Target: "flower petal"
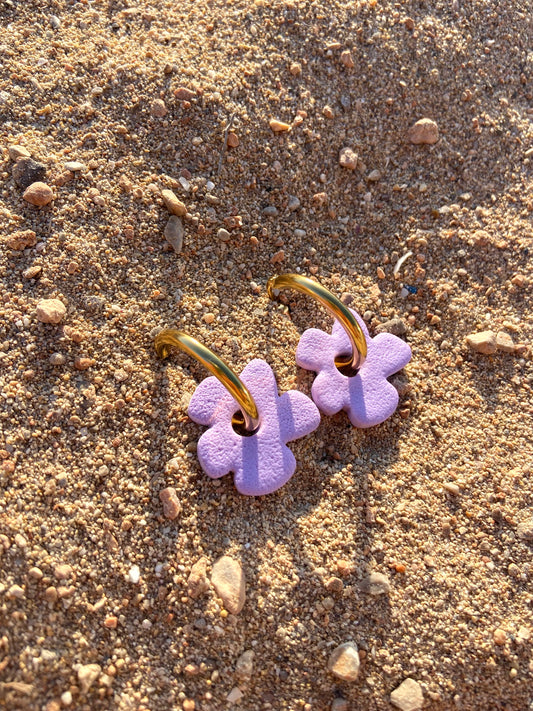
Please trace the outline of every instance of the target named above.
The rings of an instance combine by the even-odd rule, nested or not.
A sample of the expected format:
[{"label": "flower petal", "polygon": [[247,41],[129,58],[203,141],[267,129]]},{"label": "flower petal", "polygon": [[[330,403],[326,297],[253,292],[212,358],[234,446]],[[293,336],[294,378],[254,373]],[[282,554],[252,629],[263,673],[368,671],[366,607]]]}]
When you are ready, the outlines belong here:
[{"label": "flower petal", "polygon": [[188,414],[191,419],[197,423],[208,426],[214,423],[220,416],[220,406],[225,411],[233,399],[226,389],[215,376],[211,376],[202,381],[197,387],[190,401],[188,408]]},{"label": "flower petal", "polygon": [[380,424],[393,414],[398,404],[399,398],[397,391],[379,372],[371,371],[366,371],[365,375],[361,372],[356,376],[348,379],[349,387],[344,407],[353,425],[360,428],[367,428]]},{"label": "flower petal", "polygon": [[293,390],[285,393],[278,399],[278,415],[280,423],[281,435],[284,442],[288,442],[302,437],[308,434],[317,428],[320,423],[320,414],[318,408],[309,397],[299,391]]},{"label": "flower petal", "polygon": [[348,385],[348,379],[339,372],[335,366],[332,368],[325,368],[319,372],[312,385],[311,391],[314,402],[325,415],[332,416],[344,408],[349,400]]},{"label": "flower petal", "polygon": [[381,373],[384,378],[388,377],[400,370],[410,361],[412,353],[409,345],[404,341],[393,334],[385,333],[380,333],[372,340],[374,347],[372,355],[372,368]]},{"label": "flower petal", "polygon": [[318,329],[312,328],[305,331],[302,335],[298,344],[296,352],[296,361],[299,366],[309,370],[313,370],[317,371],[321,369],[325,360],[335,358],[335,344],[332,336]]},{"label": "flower petal", "polygon": [[213,478],[218,478],[224,476],[234,469],[239,460],[240,455],[241,439],[232,429],[222,425],[213,427],[203,433],[198,442],[197,453],[200,464],[206,473]]}]

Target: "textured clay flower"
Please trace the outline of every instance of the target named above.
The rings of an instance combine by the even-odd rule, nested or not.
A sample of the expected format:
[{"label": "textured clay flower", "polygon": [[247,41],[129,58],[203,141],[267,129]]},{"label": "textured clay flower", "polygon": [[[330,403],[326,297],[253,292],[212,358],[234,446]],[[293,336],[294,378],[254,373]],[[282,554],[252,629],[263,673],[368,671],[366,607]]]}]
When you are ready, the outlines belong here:
[{"label": "textured clay flower", "polygon": [[351,377],[344,376],[335,365],[335,358],[351,352],[350,340],[338,320],[334,322],[331,335],[318,329],[309,329],[303,333],[297,348],[296,359],[299,366],[318,373],[312,385],[312,396],[315,403],[323,413],[330,416],[344,409],[347,413],[353,425],[360,428],[367,428],[381,423],[393,414],[398,404],[399,396],[393,385],[388,382],[387,378],[403,368],[411,360],[411,349],[403,340],[389,333],[382,333],[371,339],[365,324],[358,314],[352,311],[365,335],[368,350],[366,359],[356,375]]},{"label": "textured clay flower", "polygon": [[307,435],[318,427],[320,420],[320,413],[310,398],[298,391],[289,391],[279,396],[275,376],[269,365],[263,360],[255,359],[246,366],[240,377],[249,390],[257,405],[260,421],[259,429],[251,436],[241,436],[234,431],[231,418],[238,410],[238,405],[222,384],[214,377],[208,377],[199,384],[190,401],[188,413],[192,420],[210,428],[199,438],[197,452],[202,469],[212,478],[219,478],[233,471],[236,488],[242,494],[258,496],[274,492],[290,479],[296,469],[296,459],[285,443]]}]

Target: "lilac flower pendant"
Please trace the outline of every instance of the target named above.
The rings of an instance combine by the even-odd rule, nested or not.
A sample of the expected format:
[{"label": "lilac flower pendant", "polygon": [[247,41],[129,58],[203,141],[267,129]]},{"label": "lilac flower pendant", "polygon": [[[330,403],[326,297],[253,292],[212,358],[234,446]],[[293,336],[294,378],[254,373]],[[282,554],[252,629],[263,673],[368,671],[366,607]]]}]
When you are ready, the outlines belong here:
[{"label": "lilac flower pendant", "polygon": [[279,396],[275,376],[269,365],[264,360],[254,359],[245,368],[240,377],[254,399],[259,413],[260,425],[256,433],[250,436],[241,436],[233,430],[232,417],[239,409],[237,403],[216,377],[208,377],[199,384],[190,401],[188,413],[192,421],[210,427],[199,439],[197,451],[199,462],[209,477],[219,478],[233,471],[236,489],[242,494],[257,496],[274,492],[291,478],[296,468],[296,460],[286,443],[304,436],[316,429],[320,422],[320,413],[312,400],[299,391],[291,390]]},{"label": "lilac flower pendant", "polygon": [[389,333],[382,333],[371,339],[367,327],[359,315],[352,311],[364,333],[368,349],[366,359],[356,375],[351,377],[344,376],[335,366],[335,357],[352,352],[348,336],[339,322],[335,320],[331,335],[323,331],[312,328],[303,333],[297,348],[296,361],[299,366],[317,373],[311,392],[314,402],[323,413],[330,416],[342,410],[346,411],[351,422],[356,427],[365,428],[380,424],[392,415],[398,405],[399,397],[395,388],[386,379],[403,368],[411,360],[411,349],[403,340]]}]

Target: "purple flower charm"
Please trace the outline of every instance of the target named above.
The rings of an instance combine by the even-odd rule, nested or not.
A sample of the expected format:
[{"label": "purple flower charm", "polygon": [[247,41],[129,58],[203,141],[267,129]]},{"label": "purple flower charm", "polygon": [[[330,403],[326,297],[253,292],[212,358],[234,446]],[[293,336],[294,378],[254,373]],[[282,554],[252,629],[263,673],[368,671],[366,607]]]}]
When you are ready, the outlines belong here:
[{"label": "purple flower charm", "polygon": [[254,359],[243,370],[241,378],[255,400],[261,424],[253,436],[241,436],[234,431],[231,418],[238,410],[238,404],[216,377],[208,377],[199,384],[190,401],[188,413],[192,420],[210,428],[199,438],[197,452],[202,469],[212,478],[219,478],[233,471],[236,488],[241,494],[257,496],[272,493],[288,481],[296,469],[296,460],[286,443],[304,436],[316,429],[320,422],[320,413],[310,398],[298,391],[292,390],[279,396],[275,376],[270,366],[264,360]]},{"label": "purple flower charm", "polygon": [[393,414],[398,404],[399,398],[397,391],[386,379],[401,369],[411,360],[411,349],[403,340],[389,333],[380,333],[374,338],[370,338],[365,323],[357,313],[352,311],[363,331],[367,342],[367,357],[356,376],[348,377],[339,372],[334,362],[336,357],[351,352],[351,345],[347,334],[339,322],[335,320],[331,335],[318,329],[309,329],[303,333],[297,348],[296,361],[303,368],[317,372],[311,391],[313,399],[321,411],[330,416],[344,409],[355,427],[367,428],[381,423]]}]

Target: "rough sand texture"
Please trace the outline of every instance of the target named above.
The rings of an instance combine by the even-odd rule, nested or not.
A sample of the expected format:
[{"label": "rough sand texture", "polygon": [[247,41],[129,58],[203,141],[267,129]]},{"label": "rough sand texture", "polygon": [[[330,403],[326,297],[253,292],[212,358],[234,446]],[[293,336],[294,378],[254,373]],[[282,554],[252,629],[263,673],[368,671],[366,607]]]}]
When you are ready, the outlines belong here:
[{"label": "rough sand texture", "polygon": [[[533,700],[532,312],[533,106],[530,0],[405,2],[190,0],[145,2],[5,0],[0,3],[1,309],[0,706],[13,711],[69,708],[87,711],[303,709],[307,711],[391,709],[390,693],[411,678],[393,698],[423,698],[427,710],[526,711]],[[187,402],[206,371],[182,354],[163,364],[152,349],[155,328],[177,325],[205,342],[240,371],[253,357],[265,358],[275,371],[281,392],[296,386],[309,394],[312,376],[294,365],[299,335],[309,326],[331,328],[331,318],[307,297],[286,292],[281,303],[268,302],[264,286],[271,274],[297,270],[316,277],[336,294],[350,294],[373,335],[380,323],[400,317],[414,357],[398,380],[401,405],[390,421],[369,430],[352,429],[344,413],[323,420],[315,433],[290,445],[300,465],[292,480],[272,496],[254,499],[237,495],[230,476],[213,482],[200,470],[194,448],[203,428],[186,418]],[[230,615],[206,578],[222,554],[240,562],[247,581],[243,611]],[[499,335],[502,348],[479,354],[465,342],[466,335],[490,330]],[[22,198],[30,177],[52,188],[54,200],[39,208]],[[425,117],[438,123],[438,142],[414,145],[411,125]],[[67,307],[49,316],[60,323],[38,320],[37,303],[56,298]],[[356,680],[346,682],[327,668],[334,649],[349,642],[350,659],[330,662],[331,668]],[[230,608],[239,609],[240,581],[220,590]],[[166,209],[160,190],[172,189],[177,197]],[[165,518],[160,492],[164,493],[176,519]],[[175,214],[168,243],[164,235],[170,208]],[[42,187],[28,193],[43,203],[49,196]],[[396,260],[412,251],[394,278]],[[402,299],[402,284],[419,288]],[[30,155],[40,165],[14,163]]]}]

